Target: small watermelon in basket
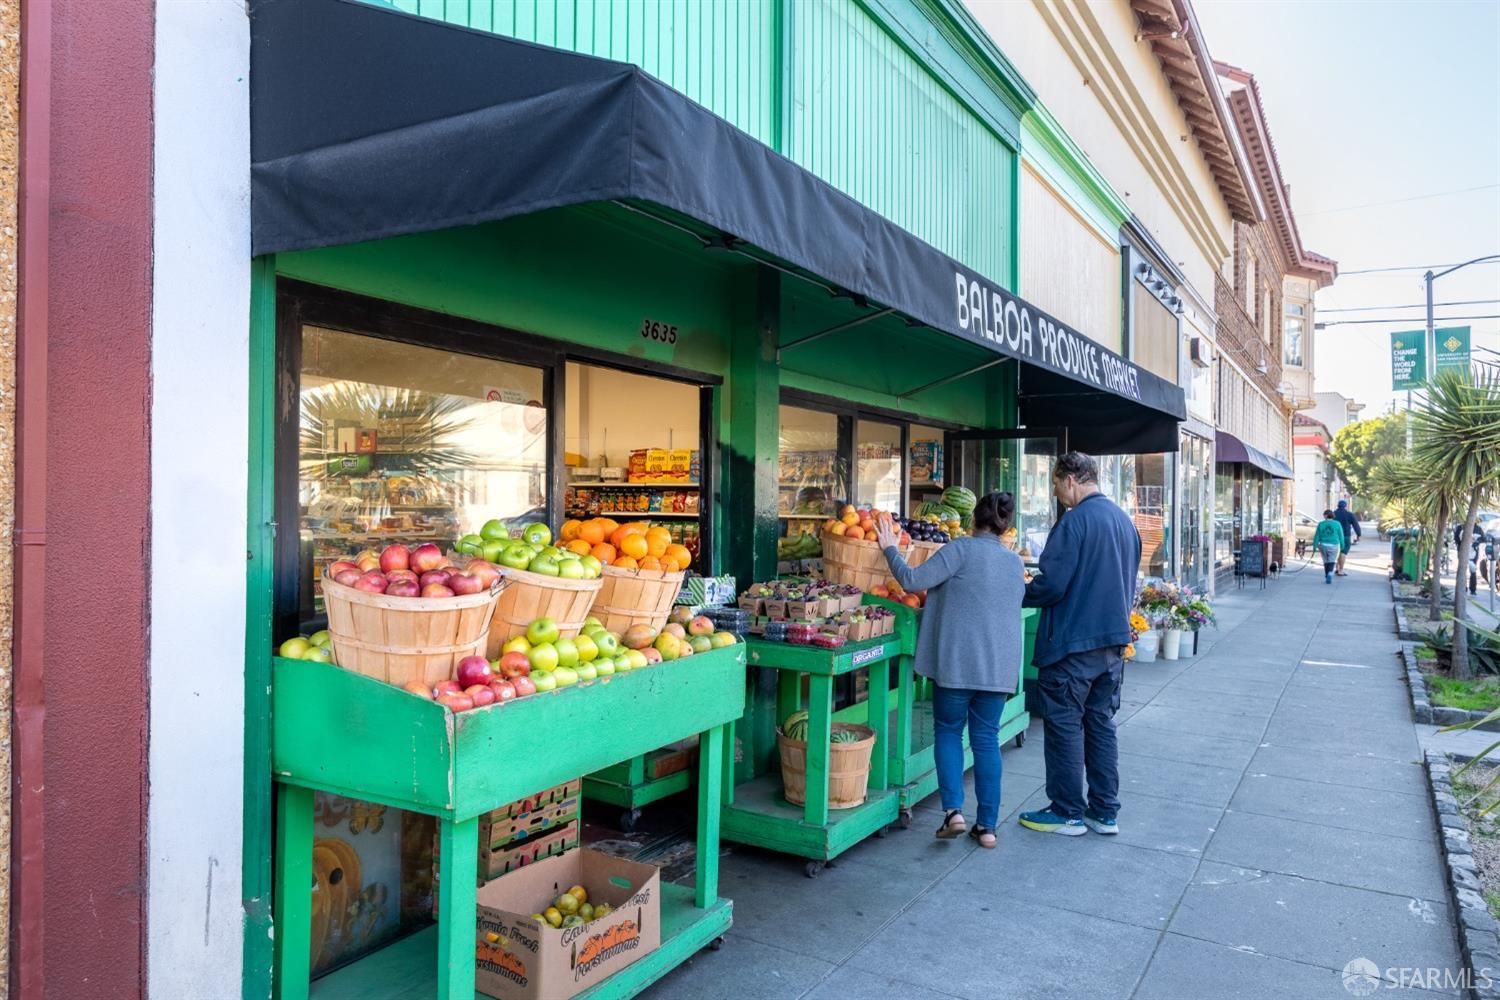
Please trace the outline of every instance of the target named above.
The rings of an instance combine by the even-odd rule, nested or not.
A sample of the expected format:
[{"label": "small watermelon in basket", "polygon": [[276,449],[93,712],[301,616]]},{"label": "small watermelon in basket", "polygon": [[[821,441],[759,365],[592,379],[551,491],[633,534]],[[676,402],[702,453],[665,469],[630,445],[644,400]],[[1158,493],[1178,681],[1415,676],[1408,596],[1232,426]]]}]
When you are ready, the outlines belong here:
[{"label": "small watermelon in basket", "polygon": [[782,726],[782,732],[788,739],[801,742],[805,742],[807,735],[809,712],[805,710],[801,710],[787,717]]}]

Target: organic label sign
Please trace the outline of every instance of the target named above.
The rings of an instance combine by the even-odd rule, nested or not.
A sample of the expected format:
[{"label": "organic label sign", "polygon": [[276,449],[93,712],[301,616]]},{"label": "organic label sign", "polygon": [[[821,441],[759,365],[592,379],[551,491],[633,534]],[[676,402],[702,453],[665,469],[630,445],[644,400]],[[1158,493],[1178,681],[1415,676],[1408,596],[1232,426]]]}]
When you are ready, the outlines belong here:
[{"label": "organic label sign", "polygon": [[1435,351],[1434,352],[1435,370],[1453,369],[1467,372],[1470,367],[1470,327],[1455,327],[1435,329],[1434,334]]},{"label": "organic label sign", "polygon": [[852,665],[857,667],[867,663],[878,661],[885,655],[885,648],[883,644],[881,646],[858,651],[853,654],[852,661]]},{"label": "organic label sign", "polygon": [[1425,331],[1418,330],[1391,333],[1392,390],[1420,389],[1426,382]]}]

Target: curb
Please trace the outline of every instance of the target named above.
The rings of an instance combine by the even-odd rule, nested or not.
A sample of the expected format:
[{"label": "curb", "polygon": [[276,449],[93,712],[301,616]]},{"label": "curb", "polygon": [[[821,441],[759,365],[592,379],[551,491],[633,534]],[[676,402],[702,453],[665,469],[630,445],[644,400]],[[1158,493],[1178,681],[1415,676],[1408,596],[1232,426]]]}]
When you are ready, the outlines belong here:
[{"label": "curb", "polygon": [[1392,579],[1390,583],[1392,594],[1392,599],[1394,603],[1407,606],[1418,606],[1428,604],[1427,599],[1419,595],[1406,595],[1401,593],[1402,585],[1408,581]]},{"label": "curb", "polygon": [[1451,785],[1451,759],[1441,752],[1429,750],[1425,753],[1430,799],[1442,838],[1441,844],[1450,902],[1454,912],[1460,952],[1470,986],[1464,993],[1482,1000],[1500,1000],[1500,982],[1490,977],[1500,974],[1500,929],[1481,894],[1482,887],[1471,848],[1467,824]]},{"label": "curb", "polygon": [[1397,637],[1402,640],[1411,642],[1424,641],[1427,636],[1418,633],[1413,630],[1407,617],[1406,610],[1407,605],[1396,602],[1393,606],[1393,613],[1395,618]]},{"label": "curb", "polygon": [[[1432,706],[1424,677],[1418,667],[1418,659],[1415,651],[1417,643],[1403,640],[1400,650],[1410,694],[1414,722],[1442,726],[1460,725],[1485,719],[1490,713],[1486,711],[1462,709],[1444,706]],[[1493,720],[1475,728],[1488,732],[1500,732],[1500,720]]]}]

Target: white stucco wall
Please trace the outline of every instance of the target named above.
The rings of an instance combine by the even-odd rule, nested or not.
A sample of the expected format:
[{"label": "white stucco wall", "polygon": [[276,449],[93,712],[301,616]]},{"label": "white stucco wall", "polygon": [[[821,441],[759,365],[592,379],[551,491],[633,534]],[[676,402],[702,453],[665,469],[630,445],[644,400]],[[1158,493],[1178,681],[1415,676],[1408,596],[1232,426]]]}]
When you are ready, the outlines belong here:
[{"label": "white stucco wall", "polygon": [[243,689],[248,428],[249,196],[249,27],[244,3],[239,0],[158,0],[156,11],[152,457],[152,525],[148,851],[148,988],[152,998],[237,997],[240,989],[243,923],[242,900]]},{"label": "white stucco wall", "polygon": [[1206,301],[1212,302],[1214,273],[1229,258],[1231,229],[1229,214],[1148,41],[1134,42],[1137,25],[1125,0],[966,0],[971,12],[1026,78],[1051,113],[1167,251]]}]

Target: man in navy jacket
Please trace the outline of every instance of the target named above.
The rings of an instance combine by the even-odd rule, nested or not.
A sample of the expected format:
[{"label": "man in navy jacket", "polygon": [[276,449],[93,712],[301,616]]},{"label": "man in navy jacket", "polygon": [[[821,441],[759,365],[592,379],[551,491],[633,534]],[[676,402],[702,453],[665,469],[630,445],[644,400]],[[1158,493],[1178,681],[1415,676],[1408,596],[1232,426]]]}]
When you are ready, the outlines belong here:
[{"label": "man in navy jacket", "polygon": [[[1028,585],[1024,605],[1041,609],[1033,660],[1038,669],[1038,692],[1043,706],[1046,790],[1051,800],[1048,809],[1021,814],[1020,823],[1029,829],[1076,836],[1090,829],[1102,834],[1118,833],[1118,749],[1113,717],[1119,705],[1124,647],[1132,641],[1129,618],[1135,597],[1142,542],[1133,522],[1114,502],[1099,492],[1097,463],[1087,455],[1071,451],[1059,458],[1054,475],[1054,496],[1069,508],[1052,530],[1039,561],[1039,575]],[[1085,802],[1083,780],[1086,772],[1089,793]]]}]

